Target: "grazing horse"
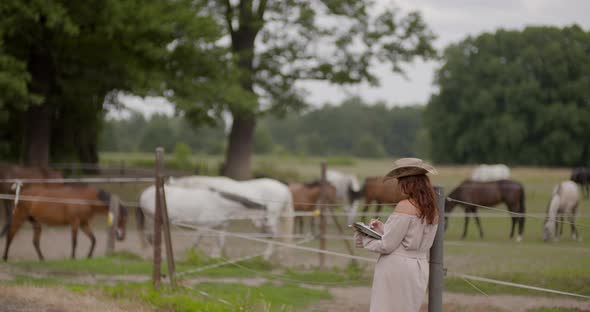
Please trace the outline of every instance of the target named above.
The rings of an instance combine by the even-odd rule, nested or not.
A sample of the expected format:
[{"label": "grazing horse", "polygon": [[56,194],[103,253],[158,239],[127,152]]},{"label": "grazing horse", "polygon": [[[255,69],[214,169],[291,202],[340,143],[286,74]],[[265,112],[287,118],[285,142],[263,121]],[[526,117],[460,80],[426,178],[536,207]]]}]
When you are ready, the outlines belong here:
[{"label": "grazing horse", "polygon": [[[203,189],[214,191],[221,194],[226,198],[232,199],[239,202],[243,205],[247,204],[253,206],[263,205],[263,219],[256,219],[255,225],[261,228],[266,232],[271,233],[275,239],[283,235],[284,241],[289,242],[292,240],[293,228],[293,200],[290,192],[288,186],[276,180],[265,178],[242,181],[238,181],[225,177],[193,176],[174,179],[170,179],[167,185],[187,188],[188,190]],[[219,206],[215,205],[208,205],[204,208],[200,207],[201,203],[195,203],[191,207],[197,210],[206,209],[231,210],[227,203],[220,203]],[[186,216],[186,222],[202,222],[194,213]],[[265,258],[270,258],[273,253],[274,248],[274,244],[269,244],[265,252]],[[183,200],[180,196],[178,200]]]},{"label": "grazing horse", "polygon": [[590,193],[590,168],[578,167],[579,168],[574,168],[572,171],[570,180],[580,185],[581,188],[584,194],[585,199],[586,197],[587,199]]},{"label": "grazing horse", "polygon": [[478,182],[489,182],[501,180],[505,180],[510,179],[510,171],[509,167],[503,164],[489,165],[484,164],[476,167],[472,173],[471,180]]},{"label": "grazing horse", "polygon": [[[301,183],[293,183],[289,184],[289,189],[291,192],[293,199],[294,210],[305,212],[314,211],[320,208],[316,204],[320,198],[321,192],[321,181],[316,180],[312,182],[303,184]],[[337,190],[331,183],[326,183],[325,194],[325,203],[332,204],[336,203],[337,194]],[[299,232],[303,234],[303,216],[297,216],[294,223],[299,224]],[[311,216],[310,219],[310,226],[312,234],[315,235],[315,217]]]},{"label": "grazing horse", "polygon": [[352,223],[356,217],[358,209],[358,199],[353,195],[359,192],[360,186],[357,178],[355,175],[343,173],[335,170],[327,170],[326,175],[326,180],[336,188],[336,196],[338,201],[342,202],[345,212],[349,213],[348,218],[348,224]]},{"label": "grazing horse", "polygon": [[[372,177],[367,177],[361,190],[359,196],[365,198],[365,205],[363,209],[363,213],[366,213],[373,202],[377,203],[376,214],[380,213],[383,205],[388,204],[392,205],[396,204],[408,196],[404,196],[399,187],[397,179],[392,179],[385,181],[382,179],[385,177],[377,176]],[[360,218],[364,222],[365,218],[365,214]]]},{"label": "grazing horse", "polygon": [[[189,188],[173,185],[165,185],[164,188],[167,209],[169,217],[170,223],[190,226],[211,228],[225,231],[230,221],[233,217],[241,217],[252,216],[256,211],[249,208],[264,212],[265,206],[261,204],[256,205],[254,202],[242,203],[236,195],[228,196],[223,192],[219,192],[209,189]],[[155,212],[155,186],[152,185],[144,190],[140,195],[139,201],[140,205],[140,209],[136,209],[138,229],[143,243],[143,238],[147,237],[148,243],[152,241],[153,220]],[[218,248],[212,252],[212,256],[217,257],[221,256],[225,242],[225,235],[218,235]],[[150,223],[147,233],[144,233],[145,229],[145,218],[146,214],[149,218]],[[200,240],[200,231],[197,230],[195,239],[196,243]]]},{"label": "grazing horse", "polygon": [[578,234],[575,225],[575,218],[580,197],[576,183],[569,181],[563,181],[554,187],[552,194],[552,197],[548,205],[547,211],[547,215],[544,226],[544,241],[546,241],[560,237],[563,231],[563,222],[564,216],[566,217],[571,226],[572,239],[577,241]]},{"label": "grazing horse", "polygon": [[[11,179],[62,179],[63,177],[59,172],[40,167],[24,167],[22,166],[4,163],[0,163],[0,180]],[[13,206],[14,201],[2,200],[5,210],[6,223],[5,225],[0,233],[1,238],[8,230],[10,226],[11,214],[14,204]],[[13,183],[4,183],[0,182],[0,193],[5,194],[11,194],[15,191],[12,189]]]},{"label": "grazing horse", "polygon": [[[34,230],[33,243],[40,260],[44,260],[39,245],[41,233],[41,224],[54,225],[70,225],[72,229],[72,248],[71,259],[75,258],[75,254],[77,242],[77,234],[79,227],[88,236],[91,242],[88,258],[92,257],[96,240],[90,228],[90,221],[95,214],[105,214],[109,213],[110,194],[94,187],[80,184],[74,185],[59,184],[50,186],[32,185],[23,189],[21,199],[16,206],[12,218],[12,222],[6,242],[6,246],[3,259],[7,260],[10,245],[15,235],[25,221],[31,222]],[[116,227],[116,238],[122,241],[125,237],[125,230],[127,215],[127,209],[120,204],[119,218]]]},{"label": "grazing horse", "polygon": [[[484,206],[493,206],[503,202],[507,205],[509,211],[514,213],[525,214],[525,194],[523,186],[519,183],[511,180],[502,180],[491,182],[478,182],[466,180],[453,190],[448,196],[445,207],[445,213],[451,213],[456,204],[463,206],[466,213],[463,233],[461,239],[466,237],[469,219],[469,215],[473,214],[480,233],[480,238],[483,238],[483,232],[477,212],[478,207],[453,201],[452,199]],[[524,227],[524,216],[520,215],[513,215],[510,236],[512,240],[516,224],[519,224],[517,241],[521,241]],[[448,217],[445,217],[445,231],[448,224]]]}]

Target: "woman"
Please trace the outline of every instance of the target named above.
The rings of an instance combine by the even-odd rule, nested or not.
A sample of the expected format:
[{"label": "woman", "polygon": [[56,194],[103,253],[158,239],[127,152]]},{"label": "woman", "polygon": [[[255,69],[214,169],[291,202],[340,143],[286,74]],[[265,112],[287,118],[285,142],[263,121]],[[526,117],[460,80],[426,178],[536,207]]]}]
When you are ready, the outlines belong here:
[{"label": "woman", "polygon": [[419,311],[425,296],[429,275],[428,254],[434,240],[438,225],[438,210],[436,206],[435,194],[429,179],[425,174],[430,173],[436,174],[436,170],[431,166],[416,158],[403,158],[394,162],[394,168],[386,175],[385,180],[397,178],[399,187],[407,199],[400,201],[385,223],[374,219],[369,223],[372,228],[383,235],[381,240],[371,238],[359,232],[355,233],[357,247],[361,247],[380,254],[375,270],[372,288],[370,312],[391,311]]}]

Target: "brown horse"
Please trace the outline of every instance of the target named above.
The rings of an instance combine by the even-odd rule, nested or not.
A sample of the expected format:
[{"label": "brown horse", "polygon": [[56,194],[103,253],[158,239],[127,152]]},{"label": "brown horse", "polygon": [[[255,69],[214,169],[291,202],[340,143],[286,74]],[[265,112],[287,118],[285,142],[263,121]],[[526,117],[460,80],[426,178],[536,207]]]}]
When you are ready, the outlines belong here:
[{"label": "brown horse", "polygon": [[[366,214],[370,206],[374,201],[377,205],[376,210],[376,214],[379,214],[384,204],[388,204],[393,205],[406,198],[402,193],[400,187],[399,189],[397,179],[392,179],[385,181],[382,179],[385,177],[377,176],[372,177],[367,177],[364,182],[364,184],[359,193],[352,197],[365,197],[365,205],[363,209],[363,213]],[[365,218],[364,214],[360,219],[364,222]]]},{"label": "brown horse", "polygon": [[[17,165],[4,163],[0,163],[0,180],[13,179],[62,179],[63,177],[60,172],[54,171],[46,168],[38,167],[25,167]],[[7,231],[10,225],[11,215],[13,208],[13,201],[7,200],[2,200],[5,210],[6,223],[1,232],[0,233],[1,238]],[[0,182],[0,193],[5,194],[14,194],[12,187],[14,183]]]},{"label": "brown horse", "polygon": [[[478,182],[467,180],[463,182],[448,195],[445,207],[445,212],[450,214],[456,205],[460,205],[464,207],[466,213],[463,232],[462,239],[466,237],[469,219],[469,215],[472,214],[479,229],[480,238],[483,238],[483,232],[477,212],[478,207],[453,201],[452,199],[484,206],[494,206],[500,203],[506,203],[509,212],[517,213],[512,215],[512,225],[510,234],[510,238],[513,238],[516,224],[518,224],[518,234],[517,241],[521,241],[524,228],[525,217],[521,214],[525,214],[525,192],[522,184],[511,180],[501,180],[489,182]],[[445,217],[445,231],[448,224],[448,217]]]},{"label": "brown horse", "polygon": [[[301,183],[291,183],[288,185],[293,198],[294,211],[307,212],[314,211],[318,209],[316,204],[320,198],[321,190],[321,181],[314,181],[312,182],[303,184]],[[325,203],[332,204],[336,203],[336,189],[331,183],[326,183],[326,188]],[[303,217],[300,216],[295,217],[295,222],[299,224],[300,233],[303,233]],[[312,234],[315,235],[315,217],[310,217],[310,225]]]},{"label": "brown horse", "polygon": [[[80,184],[74,185],[61,185],[48,186],[32,185],[22,191],[22,197],[15,208],[12,218],[12,222],[6,242],[6,246],[3,259],[7,260],[10,245],[16,233],[26,220],[32,223],[34,231],[33,244],[40,260],[44,259],[39,246],[41,231],[41,224],[54,225],[70,225],[72,229],[72,250],[71,257],[75,259],[78,227],[88,236],[91,242],[88,258],[92,257],[96,240],[90,228],[90,220],[96,214],[105,214],[109,213],[110,194],[94,187]],[[116,230],[116,237],[119,241],[125,238],[125,228],[127,216],[127,209],[119,204],[120,210]],[[40,197],[36,202],[30,197]]]}]

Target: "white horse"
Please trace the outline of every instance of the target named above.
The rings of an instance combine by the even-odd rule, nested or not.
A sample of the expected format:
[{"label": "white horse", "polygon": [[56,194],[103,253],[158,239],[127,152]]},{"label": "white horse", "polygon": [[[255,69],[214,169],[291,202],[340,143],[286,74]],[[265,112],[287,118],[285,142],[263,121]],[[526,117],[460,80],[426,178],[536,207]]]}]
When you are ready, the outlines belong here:
[{"label": "white horse", "polygon": [[510,170],[507,166],[503,164],[489,165],[484,164],[476,167],[473,171],[471,177],[471,181],[482,182],[490,182],[494,181],[510,179]]},{"label": "white horse", "polygon": [[356,176],[351,174],[347,174],[333,170],[327,170],[326,174],[326,178],[336,189],[336,198],[343,203],[344,210],[349,213],[348,217],[347,224],[351,224],[355,220],[359,204],[359,199],[353,194],[357,194],[360,190],[360,185]]},{"label": "white horse", "polygon": [[[164,187],[166,202],[170,223],[190,226],[211,228],[223,230],[229,225],[229,220],[233,217],[238,217],[246,215],[251,215],[251,210],[247,208],[254,205],[245,205],[238,201],[226,198],[222,193],[217,192],[207,189],[189,189],[182,187],[165,185]],[[137,209],[138,215],[138,226],[143,244],[144,232],[144,215],[147,215],[149,223],[147,237],[150,242],[153,232],[153,221],[155,210],[155,186],[152,185],[143,191],[140,196],[139,201],[141,209]],[[225,242],[224,235],[218,235],[218,248],[212,252],[212,257],[220,257]],[[196,243],[198,243],[200,236],[197,230]],[[254,208],[264,209],[263,205]]]},{"label": "white horse", "polygon": [[557,239],[561,234],[563,230],[563,223],[561,222],[557,223],[557,221],[563,221],[564,216],[571,225],[572,238],[577,241],[578,235],[575,225],[575,218],[580,197],[576,183],[569,181],[563,181],[554,187],[551,199],[548,206],[546,220],[544,226],[544,240]]},{"label": "white horse", "polygon": [[[259,219],[253,220],[256,225],[276,237],[282,236],[284,241],[291,242],[292,239],[294,214],[292,197],[288,187],[282,183],[276,180],[266,178],[243,181],[237,181],[224,177],[193,176],[168,180],[168,185],[182,187],[189,189],[207,189],[222,193],[226,197],[230,198],[233,196],[238,196],[243,203],[244,199],[254,203],[259,203],[265,207],[265,215],[263,220]],[[273,244],[269,244],[264,256],[268,258],[272,255],[273,249]]]}]

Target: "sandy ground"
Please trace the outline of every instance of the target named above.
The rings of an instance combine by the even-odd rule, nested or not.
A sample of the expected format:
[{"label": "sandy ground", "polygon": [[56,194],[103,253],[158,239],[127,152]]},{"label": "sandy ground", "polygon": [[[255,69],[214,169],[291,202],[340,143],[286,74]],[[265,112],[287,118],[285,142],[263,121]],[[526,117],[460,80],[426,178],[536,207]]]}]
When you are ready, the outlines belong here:
[{"label": "sandy ground", "polygon": [[100,294],[74,293],[65,289],[57,287],[46,288],[26,286],[6,286],[0,285],[0,311],[23,312],[77,312],[81,311],[90,312],[103,312],[110,311],[114,312],[135,311],[153,311],[149,307],[136,303],[117,301]]}]

